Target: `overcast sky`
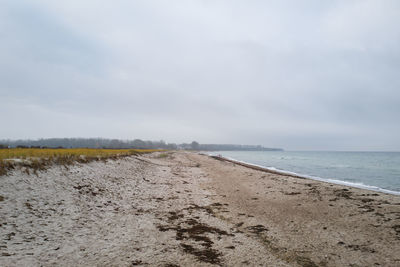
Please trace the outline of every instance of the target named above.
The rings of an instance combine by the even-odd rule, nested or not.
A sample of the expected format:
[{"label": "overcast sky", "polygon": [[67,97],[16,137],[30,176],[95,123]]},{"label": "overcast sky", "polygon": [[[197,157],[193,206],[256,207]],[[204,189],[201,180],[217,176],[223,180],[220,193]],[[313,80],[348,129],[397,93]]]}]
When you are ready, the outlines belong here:
[{"label": "overcast sky", "polygon": [[261,1],[203,0],[159,1],[39,0],[32,1],[0,0],[0,138],[95,137],[130,139],[136,138],[179,142],[258,144],[290,150],[400,150],[400,0],[330,1]]}]

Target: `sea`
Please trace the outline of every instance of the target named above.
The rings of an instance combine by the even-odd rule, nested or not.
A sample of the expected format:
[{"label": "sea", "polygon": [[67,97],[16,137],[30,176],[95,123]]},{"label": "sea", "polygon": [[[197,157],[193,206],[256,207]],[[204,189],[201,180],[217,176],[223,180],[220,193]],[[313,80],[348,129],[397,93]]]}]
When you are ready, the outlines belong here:
[{"label": "sea", "polygon": [[213,155],[219,155],[234,160],[252,164],[284,173],[288,173],[316,180],[339,184],[397,195],[400,195],[400,152],[354,152],[320,151],[222,151],[209,153]]}]

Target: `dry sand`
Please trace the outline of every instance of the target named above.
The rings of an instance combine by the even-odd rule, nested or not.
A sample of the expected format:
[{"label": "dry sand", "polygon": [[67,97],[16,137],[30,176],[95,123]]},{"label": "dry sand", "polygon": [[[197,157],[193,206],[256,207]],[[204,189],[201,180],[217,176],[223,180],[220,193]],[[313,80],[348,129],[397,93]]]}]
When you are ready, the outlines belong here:
[{"label": "dry sand", "polygon": [[154,153],[147,155],[65,167],[55,166],[44,172],[29,175],[18,169],[7,176],[0,176],[0,266],[202,266],[400,266],[400,197],[337,185],[255,170],[229,162],[187,152],[171,152],[167,154]]}]

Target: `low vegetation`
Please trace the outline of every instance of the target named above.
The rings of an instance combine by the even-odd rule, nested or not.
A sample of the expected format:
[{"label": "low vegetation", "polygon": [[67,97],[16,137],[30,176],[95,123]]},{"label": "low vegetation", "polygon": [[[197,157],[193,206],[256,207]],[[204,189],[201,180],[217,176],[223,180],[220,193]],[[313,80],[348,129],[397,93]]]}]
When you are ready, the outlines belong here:
[{"label": "low vegetation", "polygon": [[158,158],[165,158],[169,157],[169,154],[167,153],[160,153],[158,156]]},{"label": "low vegetation", "polygon": [[9,171],[18,167],[24,168],[25,172],[29,173],[31,169],[36,175],[38,170],[46,170],[50,165],[55,164],[67,166],[77,162],[82,163],[93,161],[112,159],[138,154],[155,152],[161,150],[153,149],[90,149],[86,148],[70,149],[51,149],[29,148],[14,148],[10,149],[0,149],[0,175],[6,175]]}]

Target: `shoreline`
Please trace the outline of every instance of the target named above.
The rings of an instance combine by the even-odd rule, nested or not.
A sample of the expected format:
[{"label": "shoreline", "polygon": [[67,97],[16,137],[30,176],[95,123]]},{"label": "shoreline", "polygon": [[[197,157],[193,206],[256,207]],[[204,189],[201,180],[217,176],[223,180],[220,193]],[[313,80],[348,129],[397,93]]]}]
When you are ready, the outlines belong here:
[{"label": "shoreline", "polygon": [[[272,244],[269,250],[278,251],[277,257],[284,259],[295,257],[304,257],[310,260],[310,266],[372,266],[376,265],[397,266],[400,262],[400,258],[395,256],[400,247],[400,200],[399,196],[315,180],[279,173],[273,171],[244,166],[235,162],[217,160],[222,163],[215,167],[210,161],[210,167],[212,175],[221,174],[213,179],[213,185],[224,198],[218,199],[227,201],[234,210],[240,215],[245,209],[261,225],[269,226],[269,234],[265,237],[267,243]],[[241,223],[241,219],[232,214],[229,220],[236,223]],[[292,251],[304,251],[304,253],[297,254]],[[397,216],[391,217],[392,213]]]},{"label": "shoreline", "polygon": [[375,186],[362,184],[360,183],[349,182],[337,179],[325,178],[308,175],[304,174],[300,174],[293,172],[264,166],[255,164],[248,162],[235,159],[218,155],[214,155],[210,154],[200,153],[201,155],[205,155],[213,158],[230,162],[238,164],[245,167],[270,173],[275,174],[284,175],[296,178],[305,179],[309,179],[322,182],[346,186],[353,188],[357,188],[377,192],[393,195],[400,196],[400,191],[395,191]]},{"label": "shoreline", "polygon": [[400,262],[400,197],[392,195],[258,170],[196,153],[178,151],[147,154],[67,166],[52,166],[47,170],[29,174],[21,170],[14,170],[7,176],[0,176],[0,266],[120,266],[280,266],[398,266]]}]

